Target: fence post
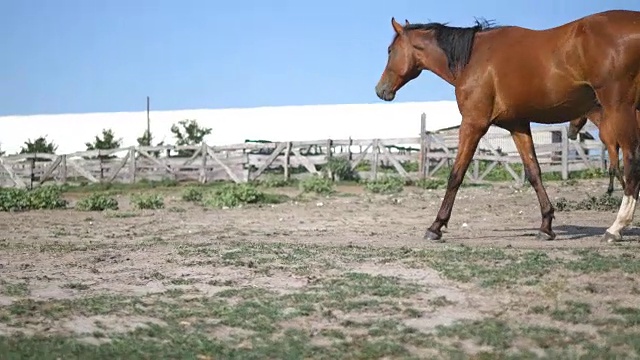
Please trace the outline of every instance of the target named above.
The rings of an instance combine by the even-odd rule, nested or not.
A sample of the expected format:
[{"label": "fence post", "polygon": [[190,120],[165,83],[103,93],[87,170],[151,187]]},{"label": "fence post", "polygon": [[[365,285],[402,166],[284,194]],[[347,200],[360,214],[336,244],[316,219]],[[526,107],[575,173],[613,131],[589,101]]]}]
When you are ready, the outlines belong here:
[{"label": "fence post", "polygon": [[201,144],[201,148],[200,152],[202,157],[201,163],[200,176],[200,183],[205,184],[207,181],[207,162],[208,148],[207,143],[203,141]]},{"label": "fence post", "polygon": [[375,138],[373,144],[372,148],[373,154],[373,159],[371,165],[372,177],[374,181],[377,180],[378,163],[379,159],[379,140]]},{"label": "fence post", "polygon": [[[327,150],[325,158],[326,160],[326,165],[328,165],[331,159],[332,155],[332,149],[333,141],[330,139],[328,139],[326,144]],[[334,176],[332,172],[330,167],[328,166],[327,167],[327,173],[329,178],[333,180]]]},{"label": "fence post", "polygon": [[426,168],[429,166],[426,164],[427,156],[426,154],[428,150],[427,142],[426,125],[426,113],[423,112],[421,115],[420,141],[419,169],[419,179],[425,179],[427,174]]},{"label": "fence post", "polygon": [[67,156],[68,155],[64,154],[62,155],[61,156],[61,163],[59,167],[59,168],[61,171],[60,177],[61,179],[62,184],[65,184],[67,181],[68,168],[67,167]]},{"label": "fence post", "polygon": [[129,171],[130,175],[129,179],[131,184],[135,183],[136,179],[136,173],[137,169],[136,164],[136,151],[135,147],[131,146],[129,150]]},{"label": "fence post", "polygon": [[568,159],[569,145],[567,127],[565,126],[561,126],[561,133],[562,151],[561,155],[562,169],[562,179],[567,181],[568,177]]},{"label": "fence post", "polygon": [[284,178],[287,182],[290,178],[290,155],[292,146],[292,142],[287,142],[287,145],[285,150],[284,159]]}]

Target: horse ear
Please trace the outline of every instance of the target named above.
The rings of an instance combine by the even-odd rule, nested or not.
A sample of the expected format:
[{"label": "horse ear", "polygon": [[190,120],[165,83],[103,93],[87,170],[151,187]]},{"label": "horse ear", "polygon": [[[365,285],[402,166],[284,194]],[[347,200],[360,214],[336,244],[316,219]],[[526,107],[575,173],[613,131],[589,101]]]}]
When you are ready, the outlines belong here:
[{"label": "horse ear", "polygon": [[406,19],[405,20],[405,27],[410,25],[409,21]]},{"label": "horse ear", "polygon": [[403,32],[403,28],[402,25],[397,22],[394,17],[392,17],[391,22],[395,32],[398,34],[400,34]]}]

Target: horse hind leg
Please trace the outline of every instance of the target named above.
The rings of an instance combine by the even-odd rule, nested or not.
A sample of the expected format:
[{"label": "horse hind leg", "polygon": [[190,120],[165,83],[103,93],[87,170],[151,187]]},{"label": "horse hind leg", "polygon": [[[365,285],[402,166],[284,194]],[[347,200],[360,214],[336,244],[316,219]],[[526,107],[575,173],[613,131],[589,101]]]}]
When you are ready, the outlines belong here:
[{"label": "horse hind leg", "polygon": [[605,108],[605,117],[607,117],[608,126],[600,130],[602,131],[623,134],[617,141],[623,154],[624,172],[624,193],[622,201],[615,220],[611,226],[607,229],[603,237],[603,241],[614,242],[622,240],[621,230],[632,223],[640,189],[640,129],[636,126],[634,107],[617,105]]},{"label": "horse hind leg", "polygon": [[609,185],[607,190],[607,194],[611,195],[614,189],[614,180],[618,180],[621,185],[622,190],[625,186],[625,182],[623,178],[619,163],[619,146],[608,146],[609,159],[610,161],[608,173],[609,173]]},{"label": "horse hind leg", "polygon": [[573,120],[569,122],[569,126],[567,134],[568,134],[568,138],[571,140],[577,140],[580,131],[586,124],[587,120],[588,120],[586,116],[584,116]]}]

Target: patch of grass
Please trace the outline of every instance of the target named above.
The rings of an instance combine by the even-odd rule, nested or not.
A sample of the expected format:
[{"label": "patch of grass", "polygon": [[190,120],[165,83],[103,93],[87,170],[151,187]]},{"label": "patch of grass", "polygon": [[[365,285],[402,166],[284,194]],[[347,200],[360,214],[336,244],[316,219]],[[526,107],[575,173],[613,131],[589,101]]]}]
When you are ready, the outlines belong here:
[{"label": "patch of grass", "polygon": [[335,156],[330,158],[325,166],[323,166],[322,170],[326,175],[329,171],[333,177],[337,181],[359,181],[360,178],[358,173],[351,166],[350,160],[344,157],[339,157]]},{"label": "patch of grass", "polygon": [[439,296],[428,300],[429,305],[430,305],[437,308],[439,307],[443,307],[455,304],[455,302],[451,301],[444,296]]},{"label": "patch of grass", "polygon": [[282,176],[267,176],[258,181],[258,185],[265,188],[280,188],[285,187],[294,186],[299,182],[295,179],[291,178],[287,180]]},{"label": "patch of grass", "polygon": [[328,195],[334,193],[334,183],[328,178],[316,175],[314,175],[304,179],[300,182],[300,186],[303,192],[308,193],[314,193],[324,195]]},{"label": "patch of grass", "polygon": [[584,273],[603,273],[615,270],[620,270],[627,273],[636,274],[640,273],[640,254],[636,253],[628,252],[620,254],[610,254],[604,255],[597,250],[586,249],[582,250],[576,250],[572,253],[580,258],[569,261],[564,264],[567,269],[577,272]]},{"label": "patch of grass", "polygon": [[136,212],[130,211],[107,211],[105,214],[106,217],[113,218],[131,218],[139,216],[140,214]]},{"label": "patch of grass", "polygon": [[615,307],[611,310],[614,314],[622,316],[625,320],[627,326],[640,326],[640,308],[632,307]]},{"label": "patch of grass", "polygon": [[89,285],[77,282],[72,282],[70,283],[65,284],[61,287],[75,290],[87,290],[91,287]]},{"label": "patch of grass", "polygon": [[179,182],[173,179],[169,178],[157,181],[153,180],[141,179],[132,184],[128,183],[111,182],[109,183],[92,183],[82,182],[78,185],[72,185],[66,184],[61,186],[61,190],[65,192],[86,193],[101,192],[120,193],[138,190],[170,188],[174,188],[179,185]]},{"label": "patch of grass", "polygon": [[421,179],[416,182],[415,185],[423,189],[433,189],[431,190],[446,188],[446,180],[441,178],[424,178],[426,179]]},{"label": "patch of grass", "polygon": [[589,196],[586,198],[579,201],[570,201],[563,197],[559,198],[556,202],[555,207],[557,211],[591,210],[592,211],[618,211],[622,201],[621,197],[615,197],[607,194],[603,194],[598,197],[594,196]]},{"label": "patch of grass", "polygon": [[393,194],[402,192],[404,188],[406,181],[402,178],[398,176],[394,176],[388,175],[389,176],[384,176],[376,180],[370,180],[365,182],[365,189],[371,193],[382,194]]},{"label": "patch of grass", "polygon": [[68,202],[62,198],[62,190],[59,186],[43,185],[32,190],[26,189],[0,187],[0,211],[24,211],[50,209],[62,209],[67,208]]},{"label": "patch of grass", "polygon": [[570,301],[566,301],[563,307],[555,309],[551,312],[551,317],[556,320],[573,323],[585,323],[589,322],[590,317],[591,313],[591,305],[587,303],[582,302]]},{"label": "patch of grass", "polygon": [[93,211],[118,210],[119,206],[118,202],[115,198],[104,193],[93,193],[88,196],[84,197],[77,202],[74,209],[81,211]]},{"label": "patch of grass", "polygon": [[24,282],[16,283],[12,283],[4,281],[0,281],[1,290],[0,292],[4,295],[12,297],[23,297],[29,295],[30,292],[28,284]]},{"label": "patch of grass", "polygon": [[442,338],[445,337],[449,338],[454,337],[463,340],[473,340],[476,344],[489,346],[499,350],[504,350],[510,347],[516,335],[514,331],[503,321],[492,319],[487,319],[476,321],[464,321],[454,325],[446,327],[441,326],[437,327],[437,336]]},{"label": "patch of grass", "polygon": [[225,208],[232,208],[248,204],[273,204],[280,203],[286,200],[286,196],[265,193],[259,190],[255,185],[248,183],[241,183],[239,184],[234,183],[223,185],[214,189],[205,195],[202,202],[206,207]]},{"label": "patch of grass", "polygon": [[349,272],[338,278],[330,278],[321,282],[322,289],[330,294],[334,298],[342,299],[362,296],[403,298],[421,291],[428,291],[416,285],[407,284],[399,279],[394,277],[355,272]]},{"label": "patch of grass", "polygon": [[137,194],[133,194],[130,198],[131,204],[136,208],[141,210],[144,209],[152,209],[152,210],[164,208],[164,198],[160,194],[154,193],[139,193]]},{"label": "patch of grass", "polygon": [[541,277],[548,273],[550,267],[557,263],[541,251],[530,251],[514,253],[508,253],[502,249],[478,248],[461,247],[463,248],[450,248],[433,252],[426,251],[419,254],[417,261],[424,261],[450,279],[467,282],[472,281],[478,281],[481,286],[502,286],[526,283],[530,285],[538,282]]},{"label": "patch of grass", "polygon": [[183,201],[191,202],[195,202],[198,203],[202,201],[204,196],[205,190],[204,188],[191,186],[183,190],[181,197]]}]

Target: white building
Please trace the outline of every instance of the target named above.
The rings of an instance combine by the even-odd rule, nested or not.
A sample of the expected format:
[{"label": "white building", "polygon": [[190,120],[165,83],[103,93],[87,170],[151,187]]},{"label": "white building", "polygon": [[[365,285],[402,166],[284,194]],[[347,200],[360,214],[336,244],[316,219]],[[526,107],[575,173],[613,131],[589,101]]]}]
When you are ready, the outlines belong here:
[{"label": "white building", "polygon": [[[426,113],[427,132],[460,126],[461,116],[455,101],[437,101],[432,102],[396,102],[388,103],[292,106],[221,109],[205,109],[158,111],[151,111],[151,129],[155,143],[162,141],[166,144],[173,144],[175,140],[170,130],[172,125],[183,119],[196,119],[200,125],[212,128],[212,133],[204,140],[211,145],[242,143],[246,140],[295,141],[331,139],[359,139],[419,137],[421,113]],[[122,147],[137,145],[136,139],[145,132],[147,121],[146,111],[132,112],[92,113],[16,116],[0,116],[0,148],[8,154],[19,152],[25,141],[43,136],[58,145],[57,153],[61,154],[86,150],[85,142],[90,142],[105,129],[112,129],[117,137],[123,139]],[[508,153],[515,150],[510,136],[506,132],[496,144]],[[548,143],[552,141],[550,132],[535,138],[536,143]],[[489,138],[502,133],[500,129],[492,127]]]},{"label": "white building", "polygon": [[[173,144],[175,140],[170,130],[172,125],[183,119],[196,119],[201,126],[212,128],[212,133],[205,140],[208,144],[215,145],[241,143],[246,140],[293,141],[328,139],[359,139],[417,137],[420,131],[420,117],[423,112],[427,114],[427,130],[432,131],[459,125],[462,119],[455,100],[432,102],[408,102],[365,104],[321,105],[218,109],[204,109],[161,111],[152,111],[150,115],[154,144],[162,140],[166,144]],[[58,145],[57,154],[86,150],[85,143],[90,142],[105,129],[112,129],[116,136],[123,139],[122,146],[137,145],[136,139],[142,135],[146,128],[146,111],[128,112],[11,116],[0,117],[0,142],[8,155],[18,152],[28,138],[33,139],[46,135],[48,140],[52,140]]]}]

